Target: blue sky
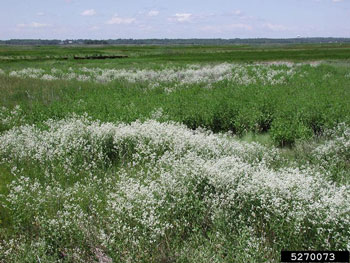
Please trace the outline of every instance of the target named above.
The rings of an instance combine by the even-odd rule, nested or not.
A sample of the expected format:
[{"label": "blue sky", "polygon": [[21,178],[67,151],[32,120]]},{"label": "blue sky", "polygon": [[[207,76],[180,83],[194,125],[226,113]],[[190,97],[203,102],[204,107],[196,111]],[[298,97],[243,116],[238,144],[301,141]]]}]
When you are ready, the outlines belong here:
[{"label": "blue sky", "polygon": [[0,39],[25,38],[60,39],[80,38],[103,39],[132,38],[242,38],[267,37],[271,38],[304,37],[350,37],[350,0],[246,0],[242,1],[226,0],[207,1],[199,0],[129,0],[125,1],[111,0],[1,0],[0,9]]}]

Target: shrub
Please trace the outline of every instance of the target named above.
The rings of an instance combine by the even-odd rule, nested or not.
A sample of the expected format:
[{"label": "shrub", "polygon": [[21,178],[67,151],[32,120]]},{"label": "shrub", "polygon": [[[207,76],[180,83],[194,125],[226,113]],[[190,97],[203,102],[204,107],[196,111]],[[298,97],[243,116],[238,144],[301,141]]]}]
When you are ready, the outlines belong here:
[{"label": "shrub", "polygon": [[272,122],[271,131],[270,129],[271,135],[271,137],[276,145],[283,147],[286,146],[292,146],[297,141],[295,140],[303,139],[307,139],[311,137],[312,135],[312,130],[308,127],[299,121],[279,118]]}]

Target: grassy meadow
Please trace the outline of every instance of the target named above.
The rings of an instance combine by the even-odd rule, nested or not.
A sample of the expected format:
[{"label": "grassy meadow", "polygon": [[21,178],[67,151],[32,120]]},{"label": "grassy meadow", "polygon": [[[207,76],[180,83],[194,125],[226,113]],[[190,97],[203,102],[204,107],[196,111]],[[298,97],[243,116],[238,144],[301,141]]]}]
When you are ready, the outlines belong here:
[{"label": "grassy meadow", "polygon": [[[158,46],[0,46],[0,262],[279,262],[280,250],[350,250],[350,45],[342,44],[308,45]],[[120,59],[73,59],[85,56],[125,55]]]}]

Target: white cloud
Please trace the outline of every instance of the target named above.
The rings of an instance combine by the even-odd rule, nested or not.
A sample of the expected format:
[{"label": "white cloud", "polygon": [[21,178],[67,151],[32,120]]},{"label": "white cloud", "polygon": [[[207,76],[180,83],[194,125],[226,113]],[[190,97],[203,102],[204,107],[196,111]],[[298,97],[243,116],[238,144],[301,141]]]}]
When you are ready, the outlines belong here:
[{"label": "white cloud", "polygon": [[135,22],[137,20],[134,18],[130,18],[126,17],[126,18],[115,16],[114,17],[110,19],[110,20],[105,23],[110,24],[130,24]]},{"label": "white cloud", "polygon": [[42,12],[37,12],[36,15],[39,16],[43,16],[46,15]]},{"label": "white cloud", "polygon": [[251,30],[254,28],[250,25],[241,23],[236,23],[238,24],[232,24],[228,26],[229,28],[234,29],[242,29],[247,30]]},{"label": "white cloud", "polygon": [[235,19],[246,20],[256,20],[257,18],[253,16],[248,15],[244,12],[242,10],[236,9],[237,10],[223,12],[220,16],[227,17],[234,17]]},{"label": "white cloud", "polygon": [[90,10],[86,10],[81,13],[82,16],[92,16],[96,14],[96,11],[93,9],[88,9]]},{"label": "white cloud", "polygon": [[28,28],[41,28],[50,26],[49,24],[34,22],[27,24],[19,24],[16,26],[23,28],[27,27]]},{"label": "white cloud", "polygon": [[273,31],[284,31],[289,30],[289,28],[283,25],[278,24],[266,23],[262,25],[264,26],[263,27],[267,28]]},{"label": "white cloud", "polygon": [[172,20],[174,20],[178,22],[188,22],[192,19],[193,15],[190,13],[176,13],[172,18]]},{"label": "white cloud", "polygon": [[243,17],[244,15],[243,11],[242,11],[238,9],[235,10],[227,11],[226,11],[221,14],[221,16],[232,16],[239,17]]},{"label": "white cloud", "polygon": [[89,30],[94,31],[99,30],[99,27],[97,26],[93,26],[89,28],[91,29]]},{"label": "white cloud", "polygon": [[238,23],[234,23],[236,24],[223,25],[209,26],[205,26],[201,28],[202,31],[206,31],[218,33],[229,32],[229,31],[240,30],[250,31],[253,30],[253,26],[252,26],[248,24]]},{"label": "white cloud", "polygon": [[344,0],[332,0],[332,2],[342,2]]},{"label": "white cloud", "polygon": [[159,11],[155,10],[152,10],[148,12],[147,15],[153,17],[151,16],[155,16],[159,15]]},{"label": "white cloud", "polygon": [[138,28],[144,31],[153,31],[154,29],[152,26],[144,24],[140,24],[139,23]]},{"label": "white cloud", "polygon": [[240,16],[244,13],[240,10],[234,10],[232,13],[232,14],[238,16]]}]

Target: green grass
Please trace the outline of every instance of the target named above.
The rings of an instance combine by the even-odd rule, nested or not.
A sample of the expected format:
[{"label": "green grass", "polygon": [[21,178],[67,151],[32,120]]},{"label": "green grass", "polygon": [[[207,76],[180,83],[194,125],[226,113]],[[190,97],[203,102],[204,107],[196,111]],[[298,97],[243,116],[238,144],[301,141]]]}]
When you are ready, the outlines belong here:
[{"label": "green grass", "polygon": [[[129,123],[138,119],[148,119],[156,109],[163,109],[164,120],[172,120],[186,124],[190,128],[204,127],[215,132],[230,131],[239,135],[243,135],[248,132],[260,133],[269,132],[273,141],[280,145],[291,145],[298,139],[307,139],[314,135],[319,135],[326,128],[334,127],[337,123],[349,121],[350,111],[349,103],[350,97],[350,79],[344,76],[349,73],[347,66],[339,66],[330,64],[316,67],[305,66],[301,69],[308,77],[295,75],[287,84],[268,85],[252,84],[245,86],[224,81],[214,84],[211,89],[204,88],[205,84],[196,84],[167,93],[162,85],[153,89],[148,89],[146,83],[129,83],[125,81],[116,81],[106,84],[71,81],[44,81],[40,80],[11,78],[0,75],[0,91],[3,95],[0,100],[2,106],[11,108],[19,104],[25,113],[28,123],[39,123],[50,118],[62,118],[73,112],[80,114],[87,113],[92,117],[99,120],[113,122],[120,121]],[[330,76],[325,79],[326,74]]]},{"label": "green grass", "polygon": [[[129,59],[112,62],[116,64],[120,63],[125,64],[137,62],[142,63],[176,62],[181,63],[216,62],[253,61],[266,61],[281,60],[300,61],[311,60],[334,59],[350,59],[350,44],[327,44],[313,45],[309,45],[259,46],[238,45],[226,46],[126,46],[94,46],[84,47],[78,46],[74,47],[48,46],[23,46],[19,47],[13,46],[0,46],[0,56],[26,56],[33,59],[32,63],[48,60],[53,60],[45,56],[64,56],[100,54],[115,54],[128,55]],[[23,63],[23,57],[9,63]],[[76,63],[76,61],[63,61],[66,63]],[[91,63],[91,61],[87,62],[78,62],[81,63]],[[96,62],[101,64],[106,63],[105,62]]]}]

